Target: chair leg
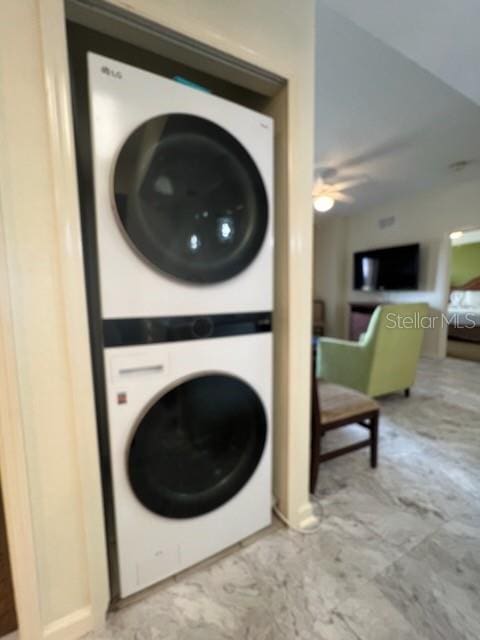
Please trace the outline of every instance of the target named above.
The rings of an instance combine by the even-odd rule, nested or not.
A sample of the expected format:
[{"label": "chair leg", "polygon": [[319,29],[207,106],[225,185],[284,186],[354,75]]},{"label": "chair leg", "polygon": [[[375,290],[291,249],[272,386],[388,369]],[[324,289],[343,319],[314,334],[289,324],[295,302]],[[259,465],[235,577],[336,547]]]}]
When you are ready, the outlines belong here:
[{"label": "chair leg", "polygon": [[310,472],[310,493],[314,493],[317,483],[321,452],[321,447],[322,431],[317,381],[315,375],[315,371],[312,370],[312,399],[311,422],[312,427],[311,432],[311,449]]},{"label": "chair leg", "polygon": [[310,493],[313,494],[315,490],[317,482],[320,462],[321,452],[321,435],[320,430],[314,428],[312,435],[311,448],[310,484]]},{"label": "chair leg", "polygon": [[376,468],[378,459],[378,413],[376,413],[370,420],[371,447],[370,452],[370,463],[372,468]]},{"label": "chair leg", "polygon": [[404,394],[406,398],[409,398],[410,396],[410,388],[408,388],[404,390]]}]

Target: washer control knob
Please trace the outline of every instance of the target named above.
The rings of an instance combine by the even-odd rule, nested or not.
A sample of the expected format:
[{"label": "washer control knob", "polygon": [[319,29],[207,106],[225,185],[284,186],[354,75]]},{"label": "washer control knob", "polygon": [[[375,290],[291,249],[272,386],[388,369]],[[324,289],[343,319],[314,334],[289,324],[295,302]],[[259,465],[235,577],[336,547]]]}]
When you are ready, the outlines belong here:
[{"label": "washer control knob", "polygon": [[208,338],[212,336],[214,329],[214,323],[210,317],[200,317],[193,320],[192,325],[192,333],[195,338]]}]

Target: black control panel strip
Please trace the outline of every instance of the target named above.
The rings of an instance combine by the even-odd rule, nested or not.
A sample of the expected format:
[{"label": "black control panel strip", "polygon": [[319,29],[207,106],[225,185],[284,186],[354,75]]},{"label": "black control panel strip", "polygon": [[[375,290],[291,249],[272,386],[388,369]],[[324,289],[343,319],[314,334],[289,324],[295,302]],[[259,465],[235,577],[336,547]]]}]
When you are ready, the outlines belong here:
[{"label": "black control panel strip", "polygon": [[144,318],[127,318],[103,320],[103,327],[104,347],[117,347],[212,338],[268,332],[272,332],[272,312],[257,312],[254,313],[206,315]]}]

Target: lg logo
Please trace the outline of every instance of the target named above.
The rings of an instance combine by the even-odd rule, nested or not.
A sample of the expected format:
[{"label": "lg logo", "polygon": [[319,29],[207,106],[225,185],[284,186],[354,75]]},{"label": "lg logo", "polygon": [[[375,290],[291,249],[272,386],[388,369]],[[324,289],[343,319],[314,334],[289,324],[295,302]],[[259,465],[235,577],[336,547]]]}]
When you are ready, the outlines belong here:
[{"label": "lg logo", "polygon": [[116,79],[122,79],[122,74],[120,71],[116,71],[112,69],[107,66],[103,66],[101,69],[101,72],[106,75],[107,75]]}]

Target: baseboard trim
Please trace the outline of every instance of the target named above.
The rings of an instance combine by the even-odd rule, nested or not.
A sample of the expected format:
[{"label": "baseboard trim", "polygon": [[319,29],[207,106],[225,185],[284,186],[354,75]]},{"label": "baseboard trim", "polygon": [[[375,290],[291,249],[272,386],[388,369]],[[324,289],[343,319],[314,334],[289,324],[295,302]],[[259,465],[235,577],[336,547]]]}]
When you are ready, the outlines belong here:
[{"label": "baseboard trim", "polygon": [[299,521],[298,528],[308,530],[318,525],[319,521],[318,517],[315,515],[314,510],[313,504],[310,500],[309,502],[300,507],[298,511]]},{"label": "baseboard trim", "polygon": [[43,637],[46,640],[74,640],[84,635],[93,629],[95,625],[93,613],[91,607],[85,607],[69,614],[50,623],[44,628]]}]

